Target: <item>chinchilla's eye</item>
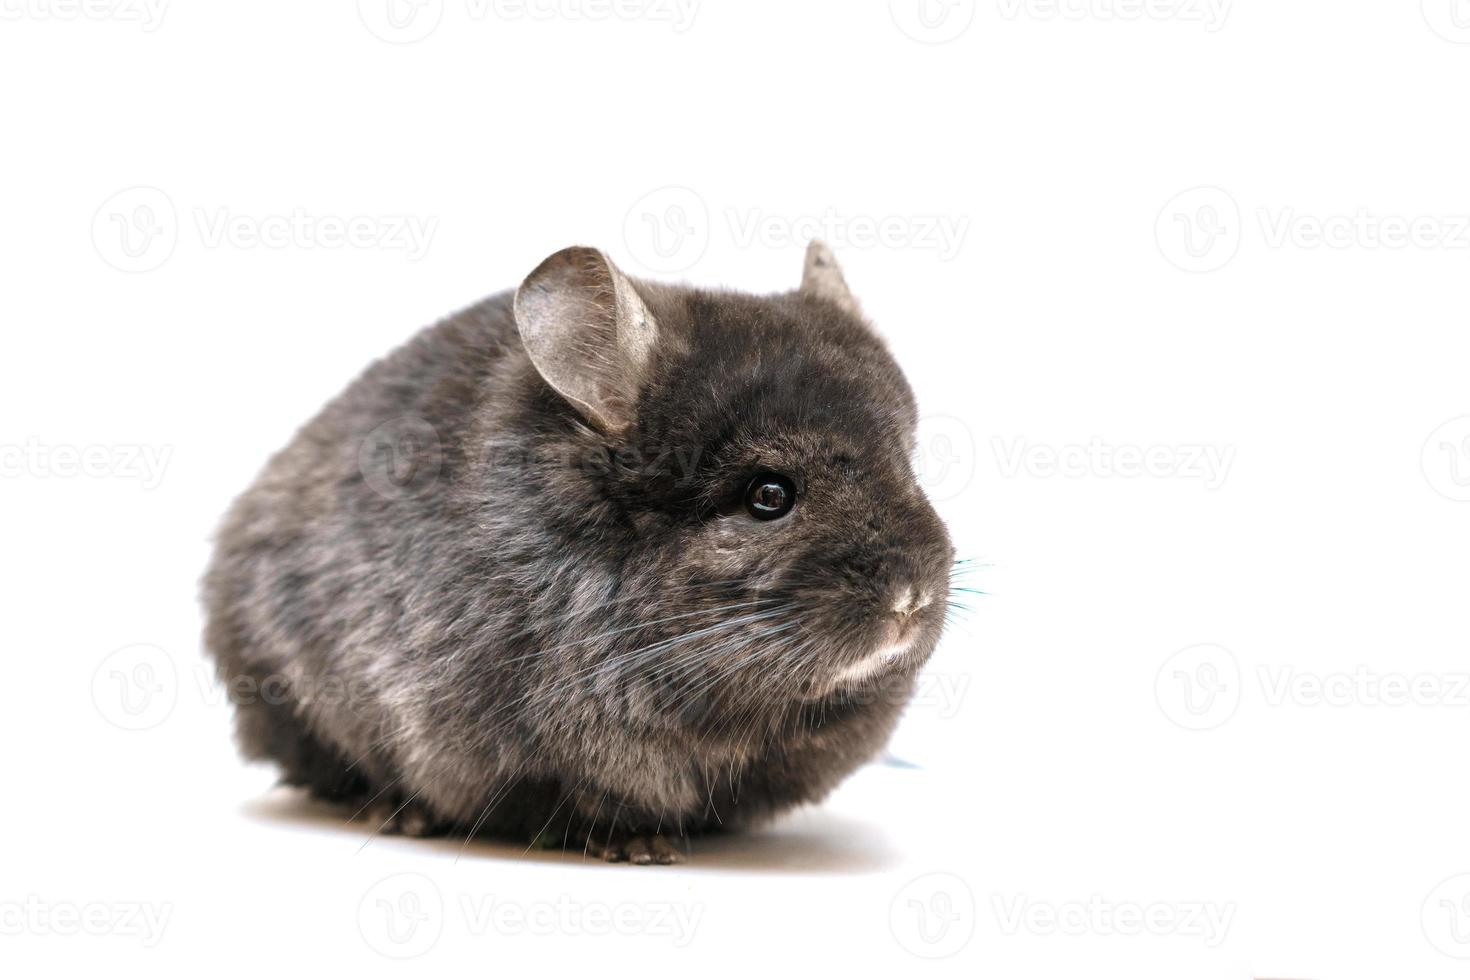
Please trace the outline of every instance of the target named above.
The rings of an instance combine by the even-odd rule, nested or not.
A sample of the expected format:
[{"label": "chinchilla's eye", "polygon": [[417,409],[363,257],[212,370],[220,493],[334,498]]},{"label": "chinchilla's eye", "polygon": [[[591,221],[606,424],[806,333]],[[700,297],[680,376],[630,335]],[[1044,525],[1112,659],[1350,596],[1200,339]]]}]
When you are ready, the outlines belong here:
[{"label": "chinchilla's eye", "polygon": [[745,506],[751,516],[759,520],[772,520],[780,518],[788,514],[796,502],[797,492],[794,482],[785,476],[772,473],[762,473],[754,478],[748,487],[745,496]]}]

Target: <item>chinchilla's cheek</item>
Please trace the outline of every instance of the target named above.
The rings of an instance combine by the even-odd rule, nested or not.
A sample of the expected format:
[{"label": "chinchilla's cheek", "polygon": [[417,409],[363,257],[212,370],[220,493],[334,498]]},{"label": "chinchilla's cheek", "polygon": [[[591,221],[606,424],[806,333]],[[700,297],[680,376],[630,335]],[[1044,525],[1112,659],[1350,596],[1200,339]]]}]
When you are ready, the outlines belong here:
[{"label": "chinchilla's cheek", "polygon": [[714,519],[680,549],[675,564],[681,577],[692,577],[737,584],[744,590],[763,591],[774,588],[780,581],[783,562],[779,544],[752,527],[749,521],[737,515]]}]

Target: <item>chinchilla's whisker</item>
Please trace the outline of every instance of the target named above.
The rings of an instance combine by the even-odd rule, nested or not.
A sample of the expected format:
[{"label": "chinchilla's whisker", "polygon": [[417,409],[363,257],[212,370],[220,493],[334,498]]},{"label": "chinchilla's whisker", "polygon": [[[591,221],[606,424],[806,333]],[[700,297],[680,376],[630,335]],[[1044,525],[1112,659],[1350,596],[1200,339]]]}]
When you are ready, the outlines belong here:
[{"label": "chinchilla's whisker", "polygon": [[[610,790],[604,789],[603,793],[599,800],[597,808],[592,820],[592,824],[596,825],[601,814],[602,807],[605,803]],[[590,834],[584,844],[583,853],[583,858],[585,862],[587,856],[587,852],[592,842]],[[609,833],[609,843],[611,839],[612,828],[610,827],[608,833]]]},{"label": "chinchilla's whisker", "polygon": [[401,781],[402,776],[400,775],[385,783],[383,787],[366,800],[349,818],[349,822],[356,819],[360,816],[380,797]]},{"label": "chinchilla's whisker", "polygon": [[731,663],[724,665],[713,674],[703,679],[704,683],[700,685],[690,694],[681,696],[676,705],[692,703],[727,678],[761,657],[766,651],[757,645],[765,639],[794,628],[794,624],[788,623],[773,628],[767,633],[747,636],[735,650],[740,651],[756,647],[748,653],[744,653]]},{"label": "chinchilla's whisker", "polygon": [[753,600],[709,609],[702,609],[617,628],[587,637],[581,637],[514,658],[506,659],[503,663],[514,663],[543,656],[578,645],[589,644],[614,636],[665,623],[701,616],[716,615],[720,613],[737,609],[759,606],[766,600]]},{"label": "chinchilla's whisker", "polygon": [[780,610],[768,610],[747,614],[706,627],[654,642],[592,665],[588,670],[594,672],[617,666],[660,653],[679,644],[717,634],[722,631],[771,619],[780,615]]},{"label": "chinchilla's whisker", "polygon": [[464,851],[494,808],[509,794],[524,767],[523,762],[508,776],[487,802],[468,832],[456,855],[455,864],[462,856]]},{"label": "chinchilla's whisker", "polygon": [[782,632],[788,632],[791,627],[782,625],[769,632],[744,638],[736,645],[722,652],[721,658],[734,658],[703,677],[693,677],[686,683],[681,678],[692,673],[700,664],[686,665],[673,684],[676,699],[673,705],[677,708],[694,703],[725,680],[753,662],[761,656],[762,649],[758,644]]},{"label": "chinchilla's whisker", "polygon": [[[720,725],[715,734],[720,737],[733,734],[739,726],[745,730],[740,739],[740,752],[744,753],[758,732],[764,692],[758,688],[737,699],[735,706],[736,710]],[[793,649],[772,651],[784,657],[789,662],[772,686],[778,687],[800,671],[805,665],[801,659],[805,652],[816,642],[815,638],[810,638],[799,643]],[[701,736],[700,745],[705,741]]]},{"label": "chinchilla's whisker", "polygon": [[[570,801],[586,782],[589,775],[585,774],[579,778],[570,791],[558,794],[558,800],[544,824],[532,838],[526,849],[522,853],[523,857],[528,854],[550,827],[563,806]],[[569,833],[572,822],[575,817],[575,805],[569,812],[567,831]],[[564,850],[566,837],[564,833]]]},{"label": "chinchilla's whisker", "polygon": [[945,603],[944,622],[948,625],[958,625],[963,627],[969,619],[975,615],[975,609],[967,604],[948,599]]},{"label": "chinchilla's whisker", "polygon": [[[693,631],[624,652],[614,657],[602,659],[571,675],[559,679],[558,687],[570,689],[578,683],[599,673],[625,664],[642,655],[658,651],[662,646],[705,635],[724,627],[758,621],[776,613],[771,611],[752,613],[719,623],[714,626]],[[705,610],[621,628],[600,636],[567,642],[513,660],[506,663],[538,657],[584,644],[593,643],[609,635],[625,633],[698,615],[706,616],[735,608],[749,608],[749,604],[736,604],[725,609]]]},{"label": "chinchilla's whisker", "polygon": [[370,833],[360,846],[355,854],[359,854],[395,820],[417,797],[422,789],[417,790],[400,804],[381,822],[376,831]]},{"label": "chinchilla's whisker", "polygon": [[960,630],[971,640],[978,640],[979,638],[970,628],[969,623],[965,618],[956,616],[953,620],[948,621],[948,625],[952,626]]},{"label": "chinchilla's whisker", "polygon": [[[600,616],[620,606],[646,602],[647,598],[634,591],[615,594],[591,605],[580,605],[574,609],[561,609],[559,613],[572,623]],[[666,602],[676,599],[690,599],[712,594],[728,587],[749,585],[741,580],[734,579],[703,583],[690,583],[680,586],[660,587],[660,599]],[[530,625],[505,633],[494,623],[485,623],[469,636],[480,638],[492,639],[498,644],[534,635],[542,630]],[[754,601],[770,601],[768,597],[756,595]],[[535,596],[527,596],[527,602],[535,602]]]},{"label": "chinchilla's whisker", "polygon": [[722,660],[745,649],[750,643],[763,637],[790,630],[796,624],[785,622],[758,632],[740,634],[724,639],[724,646],[719,648],[690,651],[666,666],[665,679],[677,682],[682,676],[710,663]]},{"label": "chinchilla's whisker", "polygon": [[[637,661],[656,656],[666,650],[683,643],[772,618],[779,614],[779,609],[749,614],[653,643],[592,664],[573,674],[558,680],[557,689],[564,692],[572,689],[582,682]],[[516,703],[525,702],[529,694]]]},{"label": "chinchilla's whisker", "polygon": [[[719,658],[722,650],[732,648],[740,648],[754,635],[760,632],[733,632],[730,636],[717,638],[716,645],[709,645],[685,652],[668,661],[664,666],[668,668],[677,666],[684,662],[708,663]],[[788,609],[782,607],[767,611],[757,616],[745,617],[742,622],[733,620],[727,625],[740,626],[764,623],[773,620],[784,620]],[[773,627],[763,627],[768,630]]]}]

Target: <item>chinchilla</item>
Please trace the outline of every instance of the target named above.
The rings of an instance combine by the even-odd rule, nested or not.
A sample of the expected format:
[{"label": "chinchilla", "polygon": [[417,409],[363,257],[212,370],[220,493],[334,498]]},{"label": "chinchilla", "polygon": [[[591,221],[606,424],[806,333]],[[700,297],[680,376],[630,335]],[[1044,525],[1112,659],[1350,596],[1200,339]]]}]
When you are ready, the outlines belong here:
[{"label": "chinchilla", "polygon": [[861,313],[829,249],[813,241],[798,289],[766,296],[648,282],[628,276],[595,248],[571,247],[546,258],[520,285],[430,327],[369,368],[277,453],[225,517],[204,584],[207,647],[231,696],[243,754],[279,765],[285,782],[382,817],[381,830],[417,834],[491,834],[640,863],[680,861],[691,835],[747,827],[803,802],[816,801],[882,749],[943,629],[954,549],[912,471],[916,402],[900,369]]}]

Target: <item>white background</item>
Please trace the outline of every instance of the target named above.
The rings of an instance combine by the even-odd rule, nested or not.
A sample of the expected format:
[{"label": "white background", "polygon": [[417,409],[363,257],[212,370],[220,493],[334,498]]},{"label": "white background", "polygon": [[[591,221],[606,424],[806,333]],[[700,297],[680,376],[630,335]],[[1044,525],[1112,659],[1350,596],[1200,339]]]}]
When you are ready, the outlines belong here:
[{"label": "white background", "polygon": [[[729,976],[764,970],[1010,977],[1460,977],[1470,953],[1467,745],[1467,549],[1470,545],[1470,195],[1467,190],[1470,3],[1456,1],[947,0],[633,2],[615,9],[430,0],[390,21],[385,3],[0,0],[4,146],[0,192],[0,453],[6,802],[0,846],[0,962],[12,976],[86,968],[122,976],[389,974],[423,971]],[[811,232],[831,241],[855,291],[908,370],[928,419],[921,468],[984,597],[944,642],[893,751],[921,767],[863,769],[830,801],[750,838],[698,845],[687,868],[638,869],[510,848],[383,839],[271,788],[271,773],[236,761],[224,703],[200,654],[196,590],[215,520],[271,452],[366,363],[437,317],[515,283],[547,253],[578,241],[605,247],[629,272],[765,291],[791,288]]]}]

